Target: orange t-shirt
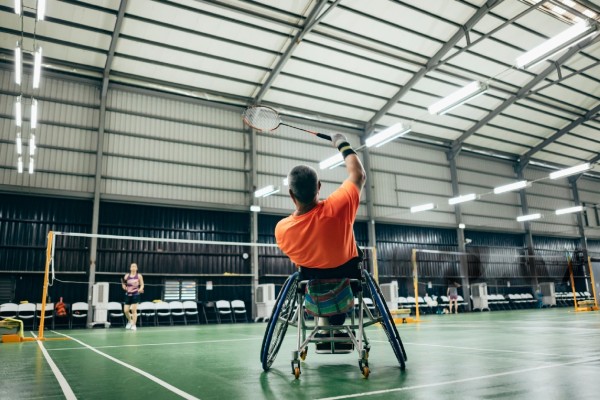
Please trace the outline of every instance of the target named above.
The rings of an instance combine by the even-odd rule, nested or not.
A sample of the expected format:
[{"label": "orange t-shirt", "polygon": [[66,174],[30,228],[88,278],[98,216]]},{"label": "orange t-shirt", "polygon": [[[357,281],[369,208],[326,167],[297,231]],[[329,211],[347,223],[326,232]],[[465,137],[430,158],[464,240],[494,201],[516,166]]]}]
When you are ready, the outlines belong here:
[{"label": "orange t-shirt", "polygon": [[337,190],[307,213],[299,216],[292,215],[279,221],[275,229],[276,240],[279,247],[296,265],[313,268],[335,268],[358,256],[353,229],[353,225],[360,202],[360,194],[356,185],[347,179]]}]

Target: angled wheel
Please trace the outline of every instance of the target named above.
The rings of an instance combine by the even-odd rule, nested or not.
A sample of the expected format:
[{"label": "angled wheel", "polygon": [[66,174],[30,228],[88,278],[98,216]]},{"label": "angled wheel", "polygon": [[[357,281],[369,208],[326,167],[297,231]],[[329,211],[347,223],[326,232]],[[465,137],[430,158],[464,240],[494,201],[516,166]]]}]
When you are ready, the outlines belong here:
[{"label": "angled wheel", "polygon": [[298,272],[294,272],[285,282],[278,296],[267,327],[263,340],[261,350],[261,362],[264,371],[268,371],[276,357],[286,333],[288,325],[294,317],[295,313],[297,300],[296,291],[298,283]]},{"label": "angled wheel", "polygon": [[373,300],[379,319],[391,345],[401,368],[404,369],[407,358],[400,336],[393,321],[393,320],[379,287],[375,282],[372,277],[367,271],[363,270],[367,286]]}]

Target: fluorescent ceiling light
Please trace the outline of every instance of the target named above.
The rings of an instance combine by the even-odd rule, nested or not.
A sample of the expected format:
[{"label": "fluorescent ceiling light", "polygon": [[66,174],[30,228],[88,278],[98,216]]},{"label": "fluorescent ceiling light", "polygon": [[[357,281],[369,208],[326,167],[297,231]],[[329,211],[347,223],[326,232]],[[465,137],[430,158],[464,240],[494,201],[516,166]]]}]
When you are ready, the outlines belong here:
[{"label": "fluorescent ceiling light", "polygon": [[37,20],[39,21],[44,20],[46,8],[46,0],[37,0]]},{"label": "fluorescent ceiling light", "polygon": [[33,157],[30,157],[29,160],[29,165],[28,170],[29,174],[33,174],[34,172],[34,161]]},{"label": "fluorescent ceiling light", "polygon": [[533,213],[535,214],[532,214],[520,216],[517,217],[517,221],[520,222],[528,221],[532,220],[539,219],[542,217],[541,214],[537,213]]},{"label": "fluorescent ceiling light", "polygon": [[22,123],[22,107],[21,96],[16,97],[15,108],[15,115],[16,125],[17,127],[21,127]]},{"label": "fluorescent ceiling light", "polygon": [[33,134],[31,134],[29,141],[29,152],[30,156],[33,156],[35,153],[36,146],[35,141],[35,135]]},{"label": "fluorescent ceiling light", "polygon": [[555,213],[557,215],[561,215],[566,214],[579,212],[583,211],[583,206],[579,205],[581,206],[577,206],[561,209],[556,210]]},{"label": "fluorescent ceiling light", "polygon": [[39,87],[41,75],[42,52],[42,47],[38,47],[35,52],[34,55],[34,61],[33,82],[33,88],[36,89]]},{"label": "fluorescent ceiling light", "polygon": [[411,207],[410,210],[411,213],[414,213],[424,211],[431,210],[436,208],[436,205],[432,203],[427,203],[429,204],[425,204]]},{"label": "fluorescent ceiling light", "polygon": [[456,91],[444,98],[434,103],[428,107],[429,114],[433,114],[442,115],[484,93],[488,90],[488,85],[479,81],[475,81]]},{"label": "fluorescent ceiling light", "polygon": [[344,163],[343,155],[340,153],[338,153],[333,156],[319,163],[319,167],[321,170],[326,169],[332,169]]},{"label": "fluorescent ceiling light", "polygon": [[549,174],[550,179],[557,179],[559,178],[568,176],[587,171],[587,170],[591,169],[591,164],[589,163],[586,163],[554,172],[553,172]]},{"label": "fluorescent ceiling light", "polygon": [[22,139],[20,131],[18,134],[17,132],[16,145],[17,154],[20,155],[22,154]]},{"label": "fluorescent ceiling light", "polygon": [[374,146],[379,147],[395,139],[408,133],[411,129],[410,125],[405,125],[401,123],[397,123],[379,132],[378,133],[367,138],[365,143],[368,148]]},{"label": "fluorescent ceiling light", "polygon": [[557,35],[549,39],[545,42],[537,46],[520,56],[516,60],[516,67],[526,69],[539,63],[554,55],[554,54],[583,39],[597,29],[596,24],[589,24],[585,20],[574,25]]},{"label": "fluorescent ceiling light", "polygon": [[14,3],[14,8],[15,12],[17,15],[21,15],[22,11],[22,5],[21,0],[15,0]]},{"label": "fluorescent ceiling light", "polygon": [[469,201],[475,200],[478,196],[475,194],[466,194],[468,195],[459,196],[454,198],[450,198],[448,201],[448,205],[452,205]]},{"label": "fluorescent ceiling light", "polygon": [[585,9],[583,12],[583,14],[590,18],[595,19],[597,16],[598,15],[594,12],[588,9]]},{"label": "fluorescent ceiling light", "polygon": [[31,112],[31,119],[30,123],[31,129],[36,129],[37,127],[38,106],[37,101],[38,100],[34,99],[33,99],[32,101]]},{"label": "fluorescent ceiling light", "polygon": [[459,225],[459,229],[465,229],[466,227],[467,226],[463,223],[460,223]]},{"label": "fluorescent ceiling light", "polygon": [[258,198],[259,197],[266,197],[272,194],[274,194],[280,191],[280,188],[273,185],[269,185],[267,186],[262,188],[255,191],[254,196]]},{"label": "fluorescent ceiling light", "polygon": [[531,185],[525,180],[517,182],[510,184],[505,185],[493,189],[494,194],[498,194],[507,192],[521,189]]},{"label": "fluorescent ceiling light", "polygon": [[566,10],[564,8],[557,6],[552,6],[552,10],[557,13],[562,15],[566,13]]},{"label": "fluorescent ceiling light", "polygon": [[569,7],[573,7],[577,4],[572,0],[562,0],[562,4],[563,3]]},{"label": "fluorescent ceiling light", "polygon": [[23,163],[22,158],[20,155],[18,158],[17,168],[18,166],[18,173],[23,173]]},{"label": "fluorescent ceiling light", "polygon": [[283,179],[283,185],[285,186],[289,186],[289,181],[287,177]]},{"label": "fluorescent ceiling light", "polygon": [[251,205],[250,207],[250,211],[253,212],[259,212],[261,211],[261,207],[258,205]]},{"label": "fluorescent ceiling light", "polygon": [[21,47],[20,42],[17,42],[17,44],[15,48],[15,82],[17,85],[21,85],[22,75],[22,51]]}]

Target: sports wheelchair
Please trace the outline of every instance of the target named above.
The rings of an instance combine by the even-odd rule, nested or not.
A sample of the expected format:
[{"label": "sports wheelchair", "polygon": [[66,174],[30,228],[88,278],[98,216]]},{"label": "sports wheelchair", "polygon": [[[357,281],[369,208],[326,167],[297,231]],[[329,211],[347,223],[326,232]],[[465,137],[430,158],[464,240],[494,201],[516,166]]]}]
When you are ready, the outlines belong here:
[{"label": "sports wheelchair", "polygon": [[[401,369],[405,369],[407,356],[399,334],[379,287],[369,272],[362,268],[362,262],[357,266],[357,273],[350,280],[353,292],[357,303],[350,312],[350,324],[336,325],[319,325],[320,317],[314,317],[314,324],[307,324],[305,305],[305,291],[309,281],[303,274],[303,268],[288,277],[279,293],[265,332],[262,344],[260,356],[263,370],[268,371],[275,360],[285,336],[288,326],[293,326],[297,328],[297,347],[292,353],[291,367],[293,374],[297,380],[301,373],[300,360],[304,361],[307,355],[309,343],[330,344],[331,353],[347,353],[356,350],[359,356],[358,365],[363,376],[367,379],[370,373],[368,362],[369,351],[371,346],[365,332],[366,327],[379,323],[386,334]],[[363,298],[363,292],[368,293],[373,301],[373,309],[367,307]],[[336,351],[336,343],[352,344],[349,351]],[[333,332],[341,332],[345,335],[341,338]]]}]

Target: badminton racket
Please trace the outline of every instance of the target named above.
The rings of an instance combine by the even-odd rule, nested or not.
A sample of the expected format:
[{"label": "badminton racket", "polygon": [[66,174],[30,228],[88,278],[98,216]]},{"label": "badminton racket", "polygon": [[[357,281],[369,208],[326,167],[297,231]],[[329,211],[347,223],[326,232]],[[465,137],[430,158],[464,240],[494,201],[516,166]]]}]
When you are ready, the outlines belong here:
[{"label": "badminton racket", "polygon": [[262,132],[273,132],[281,126],[285,126],[309,133],[325,140],[331,141],[331,136],[317,132],[301,128],[283,123],[278,112],[273,108],[265,106],[251,106],[246,109],[243,115],[243,120],[245,124],[253,128]]}]

